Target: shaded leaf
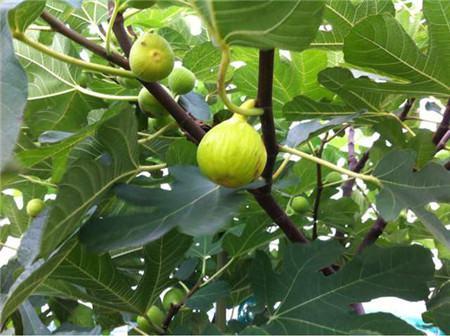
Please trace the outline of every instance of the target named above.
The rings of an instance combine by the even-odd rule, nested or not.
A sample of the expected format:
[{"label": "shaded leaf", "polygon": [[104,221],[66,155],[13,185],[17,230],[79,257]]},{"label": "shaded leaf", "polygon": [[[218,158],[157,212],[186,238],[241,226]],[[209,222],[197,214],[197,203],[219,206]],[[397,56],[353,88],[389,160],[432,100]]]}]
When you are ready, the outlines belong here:
[{"label": "shaded leaf", "polygon": [[200,289],[193,294],[186,302],[186,306],[187,306],[193,309],[197,309],[207,311],[211,308],[213,303],[220,299],[225,297],[229,295],[230,289],[228,283],[224,281],[220,280],[211,283]]}]

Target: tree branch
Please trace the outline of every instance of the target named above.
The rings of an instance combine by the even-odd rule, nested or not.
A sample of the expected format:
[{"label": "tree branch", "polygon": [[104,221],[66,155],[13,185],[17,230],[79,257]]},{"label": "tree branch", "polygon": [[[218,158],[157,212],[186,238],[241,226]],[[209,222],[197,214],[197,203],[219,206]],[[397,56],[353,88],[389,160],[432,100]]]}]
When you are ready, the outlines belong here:
[{"label": "tree branch", "polygon": [[357,249],[357,253],[361,253],[365,248],[373,244],[383,232],[386,226],[387,226],[387,222],[381,217],[379,216],[364,238],[362,242],[358,247]]},{"label": "tree branch", "polygon": [[258,93],[255,106],[263,108],[264,112],[260,119],[262,127],[263,138],[267,153],[267,162],[262,175],[266,181],[267,185],[261,188],[268,192],[271,190],[272,176],[278,152],[278,146],[276,138],[272,102],[273,79],[274,63],[274,49],[269,50],[260,50],[259,57]]},{"label": "tree branch", "polygon": [[[313,227],[312,238],[313,240],[317,239],[318,233],[317,234],[318,215],[321,195],[323,190],[322,175],[322,167],[320,164],[316,164],[316,168],[317,190],[316,197],[315,199],[313,209]],[[324,139],[322,139],[321,144],[316,154],[317,157],[321,158],[328,136],[328,132],[327,132]]]},{"label": "tree branch", "polygon": [[[113,24],[113,28],[112,29],[121,47],[127,58],[129,57],[129,55],[132,45],[132,43],[125,29],[124,24],[124,19],[123,14],[124,13],[121,12],[117,13],[117,14]],[[109,10],[111,14],[114,10],[115,2],[110,0],[108,3],[109,5]]]},{"label": "tree branch", "polygon": [[435,133],[433,139],[433,144],[438,145],[440,141],[444,136],[447,131],[448,131],[450,123],[450,98],[447,103],[445,111],[441,122],[438,127],[438,128]]},{"label": "tree branch", "polygon": [[405,121],[415,101],[415,98],[408,98],[406,102],[401,113],[400,112],[399,118],[401,121]]}]

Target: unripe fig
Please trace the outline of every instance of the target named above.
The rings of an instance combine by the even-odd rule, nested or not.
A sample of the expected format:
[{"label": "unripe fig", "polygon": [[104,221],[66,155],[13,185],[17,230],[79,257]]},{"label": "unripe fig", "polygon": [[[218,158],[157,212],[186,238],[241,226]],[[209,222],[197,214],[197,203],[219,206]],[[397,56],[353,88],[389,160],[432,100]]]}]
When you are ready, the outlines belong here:
[{"label": "unripe fig", "polygon": [[164,296],[162,302],[163,307],[165,310],[169,310],[172,304],[176,305],[177,304],[181,303],[181,302],[185,296],[185,292],[182,290],[178,288],[171,288]]},{"label": "unripe fig", "polygon": [[124,2],[127,8],[146,9],[152,7],[155,3],[157,1],[151,0],[126,0]]},{"label": "unripe fig", "polygon": [[27,214],[31,217],[35,217],[42,211],[45,206],[45,204],[43,200],[36,198],[29,201],[26,206],[26,210]]},{"label": "unripe fig", "polygon": [[159,130],[165,126],[175,121],[175,120],[172,116],[168,115],[166,115],[156,118],[151,118],[149,123],[155,131]]},{"label": "unripe fig", "polygon": [[219,124],[211,129],[203,138],[198,146],[197,155],[197,159],[201,172],[211,180],[220,185],[231,188],[236,188],[247,184],[253,181],[260,176],[266,164],[267,156],[264,144],[260,136],[246,120],[244,116],[235,113],[231,118]]},{"label": "unripe fig", "polygon": [[[140,90],[138,97],[138,103],[141,110],[147,114],[152,117],[158,118],[167,115],[168,113],[167,111],[149,91],[145,87]],[[166,91],[170,93],[165,87]]]},{"label": "unripe fig", "polygon": [[142,316],[138,316],[137,319],[137,323],[139,328],[144,331],[148,333],[153,333],[155,329],[154,325],[155,327],[161,327],[163,322],[165,318],[165,314],[162,312],[160,308],[154,305],[152,306],[151,306],[147,312],[147,315],[149,319],[152,323],[153,325],[149,324],[146,318]]},{"label": "unripe fig", "polygon": [[148,32],[140,36],[133,45],[130,52],[130,68],[137,77],[143,81],[152,82],[158,81],[167,77],[172,71],[174,64],[174,53],[168,42],[162,37],[152,32]]},{"label": "unripe fig", "polygon": [[196,77],[191,71],[183,67],[175,68],[171,73],[168,78],[168,83],[171,90],[176,94],[180,95],[185,94],[193,90],[195,86]]},{"label": "unripe fig", "polygon": [[326,183],[337,183],[342,181],[342,179],[341,174],[335,171],[334,171],[327,174],[325,179]]},{"label": "unripe fig", "polygon": [[295,212],[299,213],[303,213],[307,212],[310,208],[310,206],[309,202],[305,197],[301,196],[298,196],[293,198],[291,203],[291,207]]}]

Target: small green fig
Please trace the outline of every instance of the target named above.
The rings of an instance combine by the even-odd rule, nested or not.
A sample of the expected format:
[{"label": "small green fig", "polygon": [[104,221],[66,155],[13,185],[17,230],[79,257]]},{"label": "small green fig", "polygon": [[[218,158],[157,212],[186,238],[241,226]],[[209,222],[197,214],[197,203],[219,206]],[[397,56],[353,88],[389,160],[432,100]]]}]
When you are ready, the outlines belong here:
[{"label": "small green fig", "polygon": [[196,77],[191,71],[184,67],[176,68],[171,72],[168,78],[168,84],[170,88],[175,94],[182,95],[187,93],[193,90],[195,86]]},{"label": "small green fig", "polygon": [[175,121],[175,120],[172,116],[168,115],[166,115],[161,117],[155,118],[151,118],[149,121],[149,126],[151,126],[152,127],[154,131],[157,131],[171,123]]},{"label": "small green fig", "polygon": [[151,306],[147,312],[147,316],[153,325],[150,324],[145,317],[141,316],[137,316],[137,323],[139,328],[144,331],[148,333],[154,333],[155,329],[155,327],[161,327],[163,322],[165,318],[165,315],[160,308],[154,305],[152,306]]},{"label": "small green fig", "polygon": [[[169,114],[167,111],[149,91],[145,87],[140,90],[138,97],[138,102],[140,109],[151,117],[158,118]],[[170,93],[168,89],[164,87],[166,91]]]},{"label": "small green fig", "polygon": [[137,77],[143,81],[152,82],[158,81],[167,77],[171,72],[174,66],[174,54],[172,49],[168,42],[163,37],[151,32],[147,32],[140,36],[133,45],[130,52],[130,68]]},{"label": "small green fig", "polygon": [[203,138],[198,146],[197,155],[197,160],[201,172],[214,182],[220,185],[231,188],[236,188],[250,183],[260,176],[266,164],[267,156],[264,144],[260,136],[251,125],[247,123],[246,117],[235,113],[231,118],[219,124],[211,129]]},{"label": "small green fig", "polygon": [[164,296],[162,302],[162,304],[165,310],[169,310],[172,304],[176,305],[177,304],[181,303],[186,294],[184,291],[178,288],[171,288]]},{"label": "small green fig", "polygon": [[295,212],[299,213],[303,213],[307,212],[310,208],[310,206],[309,202],[305,197],[301,196],[297,196],[293,198],[291,202],[291,207]]},{"label": "small green fig", "polygon": [[44,209],[45,205],[44,201],[40,199],[36,198],[29,201],[26,206],[26,210],[27,214],[31,217],[35,217]]}]

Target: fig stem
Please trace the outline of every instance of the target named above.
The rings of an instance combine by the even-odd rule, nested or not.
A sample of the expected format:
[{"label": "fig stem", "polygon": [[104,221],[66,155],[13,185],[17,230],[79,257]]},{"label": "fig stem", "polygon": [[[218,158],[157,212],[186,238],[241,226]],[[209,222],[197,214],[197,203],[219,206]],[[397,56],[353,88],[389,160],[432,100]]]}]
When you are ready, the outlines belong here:
[{"label": "fig stem", "polygon": [[118,3],[118,0],[114,0],[114,8],[109,21],[106,33],[106,42],[105,40],[107,54],[110,55],[111,53],[111,44],[112,32],[113,26],[118,14],[120,11],[120,7]]},{"label": "fig stem", "polygon": [[287,146],[279,146],[280,151],[283,152],[292,154],[321,165],[329,168],[336,171],[354,178],[357,178],[367,182],[373,183],[378,186],[382,185],[380,180],[376,177],[371,175],[367,175],[358,173],[352,171],[338,166],[330,162],[317,157],[295,149]]},{"label": "fig stem", "polygon": [[133,102],[137,102],[138,100],[138,96],[123,96],[111,95],[98,92],[87,89],[82,87],[78,85],[77,84],[74,88],[83,93],[90,96],[106,100],[124,101]]},{"label": "fig stem", "polygon": [[174,123],[169,123],[171,124],[166,125],[154,133],[150,134],[144,138],[139,140],[138,141],[139,144],[143,144],[152,140],[162,135],[163,134],[168,130],[176,126],[178,124]]},{"label": "fig stem", "polygon": [[88,62],[58,52],[38,42],[32,40],[27,37],[24,33],[20,32],[15,32],[13,35],[16,39],[33,48],[49,56],[58,60],[84,68],[92,71],[101,73],[109,75],[119,76],[129,78],[137,78],[131,71],[120,69],[98,64]]},{"label": "fig stem", "polygon": [[218,92],[220,97],[226,106],[231,112],[246,116],[258,116],[263,114],[264,110],[261,108],[243,108],[236,105],[231,102],[227,95],[226,90],[226,75],[230,62],[230,51],[229,46],[222,42],[221,48],[222,52],[222,56],[219,68],[218,78],[217,82]]},{"label": "fig stem", "polygon": [[155,165],[141,165],[138,167],[138,171],[140,172],[144,172],[144,171],[148,172],[160,170],[167,167],[167,164],[157,164]]},{"label": "fig stem", "polygon": [[274,173],[272,177],[273,180],[275,180],[280,176],[287,166],[290,160],[291,156],[290,154],[286,156],[283,161],[279,167]]}]

